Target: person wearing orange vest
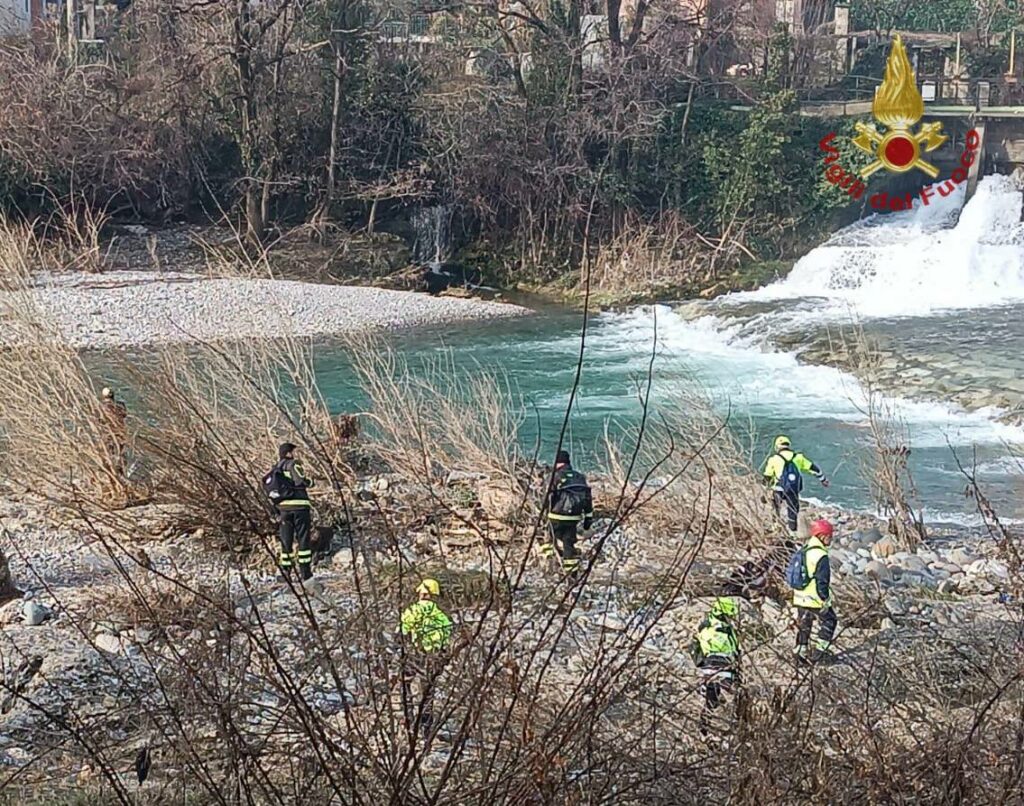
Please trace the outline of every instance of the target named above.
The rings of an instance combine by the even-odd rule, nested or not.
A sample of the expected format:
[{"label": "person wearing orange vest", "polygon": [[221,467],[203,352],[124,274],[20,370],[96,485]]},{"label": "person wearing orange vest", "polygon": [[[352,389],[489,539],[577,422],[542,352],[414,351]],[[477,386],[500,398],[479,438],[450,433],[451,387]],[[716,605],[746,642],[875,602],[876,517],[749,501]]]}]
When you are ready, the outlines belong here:
[{"label": "person wearing orange vest", "polygon": [[[797,635],[796,655],[799,662],[813,662],[826,659],[837,627],[837,617],[833,608],[829,554],[834,531],[831,523],[826,520],[817,520],[811,526],[809,539],[801,551],[808,583],[804,588],[794,590],[793,604],[797,611],[798,630]],[[808,647],[815,620],[819,624],[818,636],[814,649],[808,652]]]}]

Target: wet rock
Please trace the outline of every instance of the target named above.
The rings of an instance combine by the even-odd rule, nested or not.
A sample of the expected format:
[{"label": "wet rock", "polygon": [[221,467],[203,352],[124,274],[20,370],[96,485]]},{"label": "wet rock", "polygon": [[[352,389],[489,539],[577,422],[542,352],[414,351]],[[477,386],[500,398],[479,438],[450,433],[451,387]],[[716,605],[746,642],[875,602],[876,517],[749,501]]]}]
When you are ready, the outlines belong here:
[{"label": "wet rock", "polygon": [[29,626],[38,626],[52,616],[52,612],[40,603],[33,601],[29,601],[24,603],[22,610],[24,623]]}]

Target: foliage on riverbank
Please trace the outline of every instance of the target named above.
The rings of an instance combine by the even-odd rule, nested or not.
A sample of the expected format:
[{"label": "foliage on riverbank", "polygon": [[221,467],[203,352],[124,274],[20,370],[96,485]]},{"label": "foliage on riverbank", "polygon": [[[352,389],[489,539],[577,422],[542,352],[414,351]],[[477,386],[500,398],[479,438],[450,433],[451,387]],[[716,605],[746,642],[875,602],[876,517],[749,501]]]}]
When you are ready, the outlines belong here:
[{"label": "foliage on riverbank", "polygon": [[[121,220],[227,219],[241,228],[249,245],[272,243],[281,232],[300,226],[314,236],[333,226],[352,231],[400,228],[414,206],[448,204],[457,244],[486,244],[487,276],[505,284],[573,283],[589,261],[597,267],[596,285],[607,291],[650,294],[666,288],[709,287],[743,264],[792,256],[831,227],[830,210],[846,197],[821,181],[816,143],[830,123],[799,118],[791,88],[799,74],[786,35],[771,37],[768,76],[723,93],[721,68],[689,19],[661,18],[650,34],[616,32],[604,63],[584,65],[584,43],[577,11],[556,5],[525,22],[508,15],[465,10],[458,19],[440,12],[428,19],[441,44],[414,54],[387,34],[388,9],[364,0],[318,0],[314,3],[177,5],[141,0],[110,24],[104,58],[70,57],[58,29],[0,46],[0,103],[8,112],[0,122],[0,206],[32,216],[70,205]],[[530,68],[514,57],[512,67],[482,49],[476,74],[466,76],[462,57],[469,45],[497,38],[516,53],[530,49]],[[684,58],[691,46],[697,48],[696,63]],[[750,109],[736,112],[735,99]]]}]

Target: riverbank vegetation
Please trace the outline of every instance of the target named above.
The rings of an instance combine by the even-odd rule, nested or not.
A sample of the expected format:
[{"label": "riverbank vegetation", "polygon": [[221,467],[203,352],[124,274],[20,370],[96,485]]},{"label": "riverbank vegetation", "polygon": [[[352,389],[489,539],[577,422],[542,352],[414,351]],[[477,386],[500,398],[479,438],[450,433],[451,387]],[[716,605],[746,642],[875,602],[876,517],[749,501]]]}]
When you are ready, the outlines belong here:
[{"label": "riverbank vegetation", "polygon": [[[532,10],[482,6],[421,10],[354,0],[187,4],[140,0],[100,21],[104,42],[92,49],[72,43],[58,25],[0,45],[0,200],[0,208],[32,219],[71,209],[86,230],[111,222],[226,221],[238,228],[251,250],[261,249],[295,228],[320,239],[388,229],[404,234],[413,209],[441,205],[461,255],[446,255],[482,268],[491,282],[576,289],[584,262],[597,264],[594,280],[608,294],[696,292],[729,280],[740,265],[790,258],[830,229],[832,211],[848,199],[821,179],[817,140],[836,125],[799,117],[795,93],[805,62],[782,29],[749,29],[727,14],[716,20],[642,3],[631,17],[609,2],[616,24],[600,36],[582,5],[555,3]],[[729,62],[756,51],[768,66],[757,79],[726,75]]]}]

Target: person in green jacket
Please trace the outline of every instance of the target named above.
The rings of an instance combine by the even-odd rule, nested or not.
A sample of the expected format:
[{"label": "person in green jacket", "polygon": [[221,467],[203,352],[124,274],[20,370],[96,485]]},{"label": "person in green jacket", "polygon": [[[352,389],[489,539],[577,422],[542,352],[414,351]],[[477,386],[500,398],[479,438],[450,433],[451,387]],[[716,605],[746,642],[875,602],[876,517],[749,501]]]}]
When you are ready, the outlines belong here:
[{"label": "person in green jacket", "polygon": [[790,533],[795,534],[797,530],[800,505],[800,493],[803,487],[803,473],[812,473],[826,489],[829,485],[829,480],[818,466],[803,454],[792,450],[790,437],[779,435],[774,443],[775,452],[766,461],[763,474],[766,483],[772,487],[775,513],[780,513],[784,504],[787,512],[787,523]]},{"label": "person in green jacket", "polygon": [[702,734],[707,735],[711,712],[720,707],[722,691],[729,692],[739,680],[740,648],[735,626],[739,611],[736,599],[729,597],[719,597],[714,603],[711,609],[699,626],[694,641],[693,652],[701,682],[701,690],[705,698],[699,725]]},{"label": "person in green jacket", "polygon": [[416,712],[413,706],[412,681],[418,679],[420,700],[419,713],[419,726],[425,739],[429,739],[433,721],[433,701],[435,680],[440,670],[444,655],[450,647],[454,623],[435,601],[440,594],[440,585],[436,579],[427,578],[422,580],[416,591],[418,599],[402,612],[400,627],[401,633],[409,642],[414,651],[408,655],[403,677],[403,705],[409,730],[414,730],[416,725]]}]

